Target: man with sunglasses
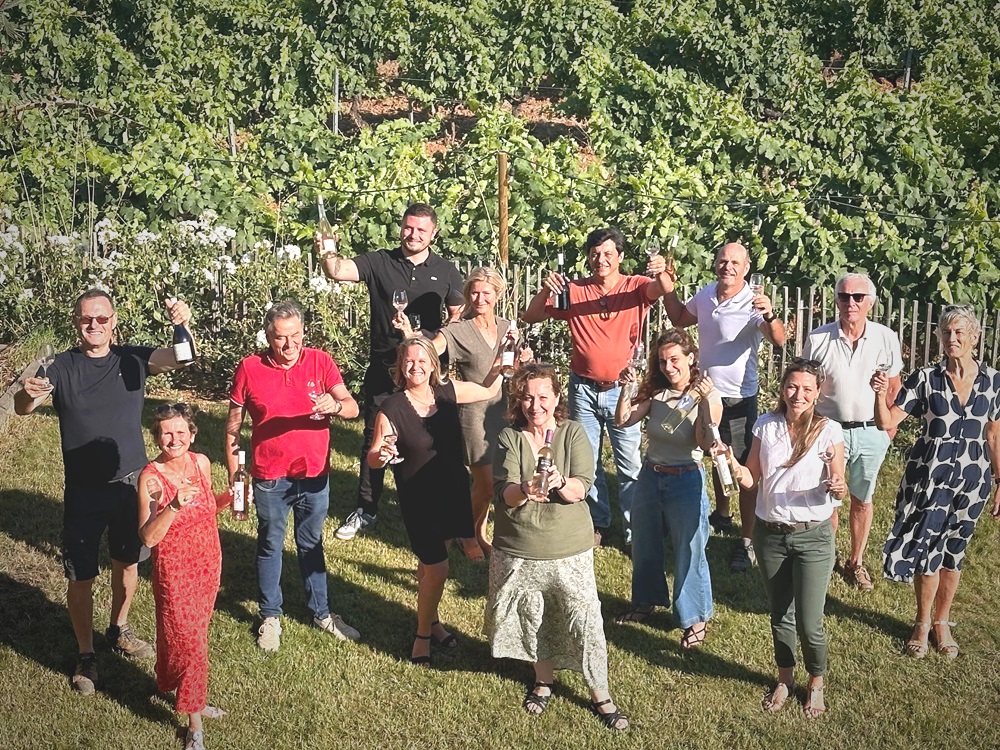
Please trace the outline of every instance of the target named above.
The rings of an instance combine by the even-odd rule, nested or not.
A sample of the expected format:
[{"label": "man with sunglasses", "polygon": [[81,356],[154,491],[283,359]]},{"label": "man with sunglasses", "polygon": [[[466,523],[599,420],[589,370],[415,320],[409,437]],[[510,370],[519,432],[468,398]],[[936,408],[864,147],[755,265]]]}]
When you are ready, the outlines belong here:
[{"label": "man with sunglasses", "polygon": [[[110,623],[105,635],[116,653],[143,660],[155,657],[153,646],[137,637],[126,621],[137,584],[141,544],[138,534],[138,508],[136,481],[139,471],[148,463],[141,427],[146,377],[183,367],[175,361],[173,347],[158,348],[112,344],[117,319],[112,298],[102,289],[90,289],[77,299],[72,320],[79,336],[79,345],[57,355],[45,378],[38,375],[24,379],[23,388],[15,397],[15,413],[29,415],[51,395],[59,421],[65,475],[63,540],[62,548],[69,614],[78,644],[79,656],[71,684],[74,691],[86,695],[94,693],[97,674],[93,632],[93,584],[98,572],[98,557],[101,538],[107,528],[109,552],[112,562]],[[166,305],[172,323],[187,326],[192,316],[187,303],[170,299]]]},{"label": "man with sunglasses", "polygon": [[[783,323],[774,312],[772,302],[766,294],[754,294],[745,279],[750,267],[749,252],[740,243],[727,243],[717,251],[714,266],[717,281],[703,287],[685,304],[680,301],[675,291],[676,275],[671,269],[663,301],[664,307],[673,325],[679,327],[697,325],[699,345],[698,368],[710,376],[723,401],[723,412],[719,427],[723,443],[732,447],[734,456],[742,463],[746,461],[752,444],[752,429],[758,417],[758,356],[760,345],[765,338],[775,347],[784,346],[785,334]],[[756,491],[740,490],[741,541],[734,550],[730,563],[731,572],[743,572],[750,569],[756,560],[751,540],[755,516]],[[716,531],[727,532],[733,527],[729,498],[724,492],[717,476],[712,472],[717,508],[708,518]]]},{"label": "man with sunglasses", "polygon": [[[840,423],[844,434],[846,467],[851,501],[849,513],[850,539],[850,555],[841,568],[841,575],[848,584],[860,590],[871,590],[875,585],[863,561],[873,517],[872,502],[878,474],[894,432],[879,431],[874,420],[874,402],[865,387],[877,370],[886,372],[889,378],[889,404],[893,401],[901,386],[900,374],[902,366],[901,350],[897,334],[887,327],[866,319],[876,299],[876,287],[866,274],[846,273],[837,280],[835,288],[838,319],[813,330],[804,342],[803,357],[815,360],[821,364],[825,375],[816,409],[818,413]],[[835,513],[832,520],[836,531],[838,517]]]},{"label": "man with sunglasses", "polygon": [[[594,451],[596,476],[587,498],[595,528],[595,546],[602,543],[611,523],[610,501],[600,455],[605,428],[614,451],[619,487],[619,506],[623,516],[626,550],[631,546],[630,512],[633,489],[641,467],[639,424],[624,429],[615,425],[615,412],[620,392],[618,377],[629,361],[635,344],[642,340],[643,327],[651,307],[663,294],[662,277],[666,264],[662,256],[651,258],[645,270],[655,278],[620,273],[620,265],[624,258],[625,239],[616,227],[607,227],[591,231],[585,244],[591,276],[573,282],[558,273],[550,273],[539,292],[530,302],[522,317],[529,324],[550,318],[567,321],[572,345],[569,409],[571,418],[583,425]],[[557,310],[554,305],[555,298],[568,284],[570,305],[568,310]]]}]

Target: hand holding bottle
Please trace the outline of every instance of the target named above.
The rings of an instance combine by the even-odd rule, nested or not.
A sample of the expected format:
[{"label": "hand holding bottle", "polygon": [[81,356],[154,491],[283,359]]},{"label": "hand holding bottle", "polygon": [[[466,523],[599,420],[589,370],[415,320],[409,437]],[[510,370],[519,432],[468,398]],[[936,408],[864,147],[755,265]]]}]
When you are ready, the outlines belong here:
[{"label": "hand holding bottle", "polygon": [[172,297],[165,299],[165,307],[171,320],[171,324],[187,327],[192,317],[190,308],[184,301]]},{"label": "hand holding bottle", "polygon": [[547,276],[543,282],[543,287],[547,289],[552,297],[557,297],[561,294],[568,284],[568,280],[565,275],[554,271]]}]

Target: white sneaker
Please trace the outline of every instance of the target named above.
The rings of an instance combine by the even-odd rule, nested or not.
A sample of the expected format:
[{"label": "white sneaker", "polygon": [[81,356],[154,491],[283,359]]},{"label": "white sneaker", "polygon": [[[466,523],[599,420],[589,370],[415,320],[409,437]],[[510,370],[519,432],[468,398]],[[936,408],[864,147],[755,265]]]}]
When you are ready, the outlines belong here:
[{"label": "white sneaker", "polygon": [[335,532],[335,537],[341,540],[352,540],[359,533],[371,528],[375,524],[376,520],[375,516],[364,513],[362,509],[358,508],[347,517],[345,521]]},{"label": "white sneaker", "polygon": [[278,617],[266,617],[258,631],[257,645],[262,649],[266,651],[273,652],[278,650],[280,646],[280,637],[282,630]]},{"label": "white sneaker", "polygon": [[332,613],[322,619],[314,617],[313,623],[317,628],[330,633],[341,640],[349,640],[356,641],[360,639],[360,633],[354,628],[345,623],[339,615]]}]

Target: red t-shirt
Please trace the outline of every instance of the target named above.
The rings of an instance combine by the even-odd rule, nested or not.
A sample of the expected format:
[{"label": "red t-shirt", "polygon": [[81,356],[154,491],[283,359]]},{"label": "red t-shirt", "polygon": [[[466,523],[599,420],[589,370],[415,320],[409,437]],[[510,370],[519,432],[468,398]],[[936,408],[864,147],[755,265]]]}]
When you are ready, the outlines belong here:
[{"label": "red t-shirt", "polygon": [[344,381],[339,368],[327,352],[303,347],[296,363],[288,369],[276,365],[267,351],[246,357],[236,369],[230,396],[233,403],[245,407],[252,419],[251,453],[252,461],[251,475],[256,479],[300,478],[317,477],[329,472],[329,418],[313,421],[309,382],[314,383],[316,392],[327,392]]},{"label": "red t-shirt", "polygon": [[643,323],[651,306],[646,294],[646,288],[653,280],[643,276],[623,275],[616,286],[606,295],[601,294],[598,282],[592,278],[569,282],[570,309],[566,311],[553,308],[554,299],[550,297],[546,302],[546,312],[554,319],[568,321],[572,344],[571,369],[577,375],[599,381],[615,381],[629,361],[634,343],[640,339]]}]

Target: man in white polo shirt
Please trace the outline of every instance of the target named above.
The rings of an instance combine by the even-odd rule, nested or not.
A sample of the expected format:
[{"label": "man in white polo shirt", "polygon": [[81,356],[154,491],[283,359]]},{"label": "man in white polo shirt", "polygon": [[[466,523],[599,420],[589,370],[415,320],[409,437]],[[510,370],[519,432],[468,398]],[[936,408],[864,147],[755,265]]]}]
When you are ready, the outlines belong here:
[{"label": "man in white polo shirt", "polygon": [[[741,463],[747,459],[752,442],[752,429],[758,415],[758,352],[764,337],[774,346],[784,346],[785,334],[782,322],[774,313],[772,301],[764,294],[754,295],[745,280],[750,264],[749,255],[745,247],[738,243],[727,243],[718,252],[713,266],[718,280],[702,288],[685,304],[680,303],[674,288],[676,276],[672,271],[663,299],[665,310],[674,326],[685,327],[697,324],[699,352],[698,368],[709,375],[723,399],[723,414],[719,427],[723,442],[732,447],[734,455]],[[735,572],[742,572],[752,567],[755,557],[751,540],[755,514],[756,492],[741,490],[739,502],[741,521],[741,542],[733,552],[730,569]],[[717,509],[709,517],[710,523],[720,532],[732,527],[729,497],[723,492],[717,476],[713,473]]]},{"label": "man in white polo shirt", "polygon": [[[885,368],[890,381],[888,398],[893,399],[900,388],[902,361],[898,336],[891,329],[866,319],[876,297],[876,287],[866,274],[846,273],[837,280],[835,290],[839,319],[817,328],[808,335],[803,350],[803,357],[819,362],[825,372],[816,412],[840,423],[844,433],[846,467],[851,498],[849,520],[851,544],[850,555],[840,571],[847,584],[861,590],[872,590],[873,582],[863,563],[863,557],[872,524],[873,512],[872,502],[878,473],[894,433],[880,431],[874,424],[874,401],[864,387],[878,368]],[[837,514],[832,519],[837,529]]]}]

